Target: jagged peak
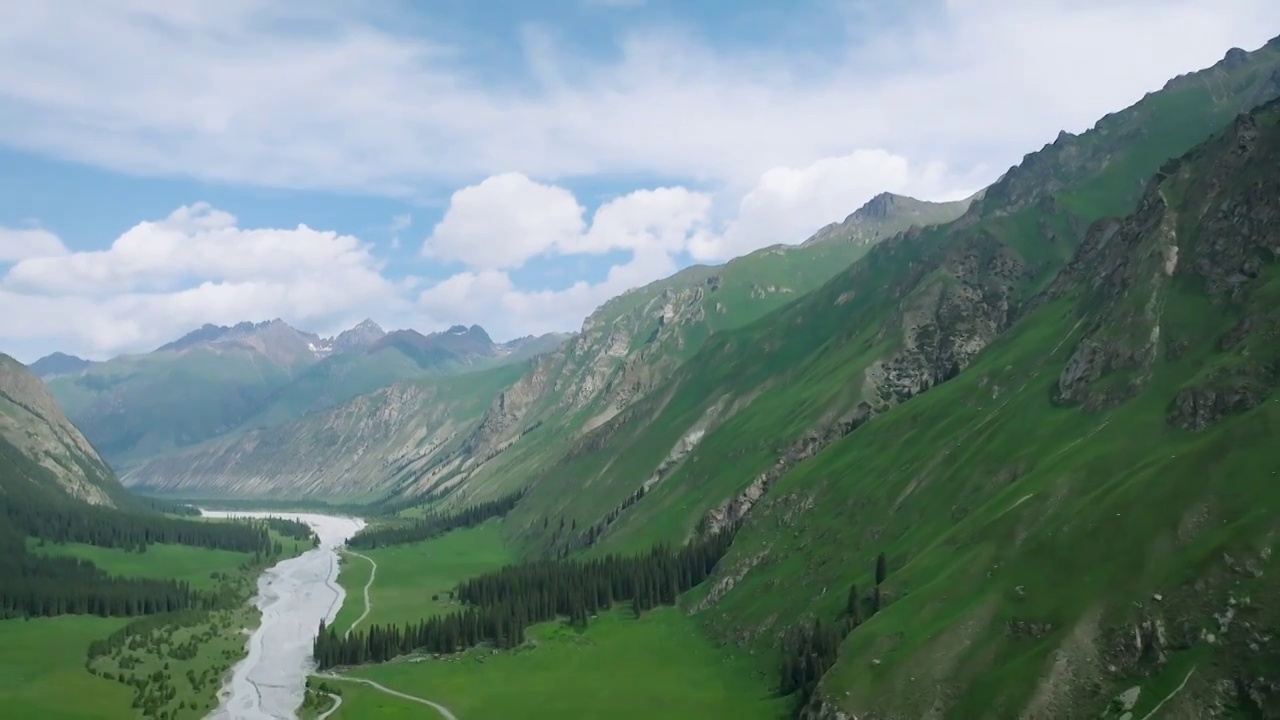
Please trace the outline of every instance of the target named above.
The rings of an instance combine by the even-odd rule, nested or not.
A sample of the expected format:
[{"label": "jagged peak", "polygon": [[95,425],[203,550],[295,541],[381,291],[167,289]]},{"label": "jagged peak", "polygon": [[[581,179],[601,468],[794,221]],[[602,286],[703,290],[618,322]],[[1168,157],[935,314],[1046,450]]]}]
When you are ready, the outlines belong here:
[{"label": "jagged peak", "polygon": [[869,200],[853,213],[849,218],[884,218],[890,216],[896,207],[909,203],[917,204],[923,202],[907,196],[886,192],[881,192]]}]

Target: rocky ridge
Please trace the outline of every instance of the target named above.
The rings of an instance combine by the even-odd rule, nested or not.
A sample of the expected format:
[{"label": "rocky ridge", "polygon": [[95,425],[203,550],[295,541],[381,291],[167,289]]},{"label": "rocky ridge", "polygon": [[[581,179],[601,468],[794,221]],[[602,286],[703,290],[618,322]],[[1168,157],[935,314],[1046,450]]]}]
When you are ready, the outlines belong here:
[{"label": "rocky ridge", "polygon": [[66,419],[39,379],[24,366],[8,356],[0,353],[0,436],[20,452],[30,457],[50,473],[69,496],[94,505],[112,505],[110,472],[80,431]]}]

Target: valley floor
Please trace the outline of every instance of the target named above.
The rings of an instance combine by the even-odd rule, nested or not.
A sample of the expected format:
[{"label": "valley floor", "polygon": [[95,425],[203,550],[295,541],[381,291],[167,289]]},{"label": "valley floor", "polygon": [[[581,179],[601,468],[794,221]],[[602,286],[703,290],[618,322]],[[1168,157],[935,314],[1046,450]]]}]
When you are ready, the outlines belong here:
[{"label": "valley floor", "polygon": [[5,717],[53,720],[116,720],[136,717],[131,707],[132,691],[125,685],[90,674],[84,667],[87,648],[92,641],[103,638],[126,624],[128,618],[102,618],[86,616],[63,616],[55,618],[15,619],[0,621],[0,707]]},{"label": "valley floor", "polygon": [[[191,620],[166,624],[131,635],[136,640],[116,648],[86,664],[90,645],[133,623],[160,616],[105,618],[81,615],[0,620],[0,716],[17,718],[111,720],[141,717],[148,699],[172,719],[202,718],[216,706],[216,694],[225,673],[244,653],[245,637],[241,630],[257,622],[256,610],[244,603],[229,609],[195,613]],[[142,553],[77,544],[33,543],[32,550],[40,554],[73,556],[90,561],[110,574],[127,577],[167,577],[185,580],[194,587],[212,589],[221,583],[248,599],[261,568],[248,567],[252,554],[175,545],[152,544]],[[305,550],[306,544],[277,535],[287,557]]]},{"label": "valley floor", "polygon": [[[348,670],[345,676],[373,681],[388,689],[440,703],[461,719],[593,717],[628,718],[780,718],[789,710],[789,701],[775,697],[773,667],[735,650],[716,647],[697,622],[679,609],[668,607],[649,611],[637,620],[627,608],[595,616],[583,632],[556,621],[531,627],[527,644],[511,652],[480,648],[446,658],[413,658]],[[452,533],[429,541],[360,552],[377,562],[377,573],[370,588],[371,610],[361,625],[416,621],[428,615],[449,610],[448,590],[465,578],[499,567],[509,560],[501,544],[497,522]],[[422,705],[364,685],[327,679],[328,686],[340,690],[343,700],[332,720],[374,720],[425,717]],[[372,566],[362,558],[347,556],[340,579],[349,596],[335,626],[342,631],[364,612],[362,596]]]}]

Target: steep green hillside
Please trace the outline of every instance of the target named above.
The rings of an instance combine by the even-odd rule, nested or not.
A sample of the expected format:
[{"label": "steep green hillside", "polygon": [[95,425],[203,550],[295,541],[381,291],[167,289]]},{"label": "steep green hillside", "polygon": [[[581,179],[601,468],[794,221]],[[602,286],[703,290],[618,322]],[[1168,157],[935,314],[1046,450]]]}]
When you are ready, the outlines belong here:
[{"label": "steep green hillside", "polygon": [[293,421],[267,428],[233,434],[156,458],[125,473],[124,484],[146,492],[205,498],[338,498],[354,500],[375,498],[405,480],[427,473],[477,426],[492,399],[524,373],[527,362],[468,373],[400,382]]},{"label": "steep green hillside", "polygon": [[22,457],[24,471],[18,474],[15,460],[13,470],[0,476],[0,482],[12,483],[36,473],[70,497],[95,505],[115,505],[124,494],[109,470],[78,429],[69,422],[35,375],[11,357],[0,353],[0,442],[4,443],[6,456]]},{"label": "steep green hillside", "polygon": [[481,424],[436,472],[416,478],[399,488],[400,494],[411,495],[456,484],[463,488],[460,501],[474,491],[487,492],[525,480],[564,453],[575,439],[610,421],[659,388],[714,335],[749,324],[815,289],[887,236],[918,224],[957,218],[972,201],[936,204],[885,194],[874,199],[840,223],[827,226],[803,245],[775,245],[718,266],[692,266],[669,278],[623,294],[609,301],[584,321],[582,331],[551,353],[536,360],[531,370],[494,400]]},{"label": "steep green hillside", "polygon": [[[432,512],[524,491],[501,524],[508,547],[529,562],[458,586],[471,609],[400,633],[374,627],[316,642],[322,668],[391,657],[411,648],[445,654],[485,639],[514,651],[494,660],[505,666],[538,649],[521,634],[529,621],[565,615],[590,638],[593,612],[626,600],[640,619],[655,604],[677,604],[713,635],[775,668],[773,684],[811,718],[1026,717],[1274,717],[1280,710],[1277,585],[1268,572],[1277,530],[1277,399],[1280,365],[1280,43],[1279,39],[1253,53],[1234,51],[1212,68],[1176,80],[1080,136],[1063,135],[1010,170],[957,220],[887,238],[812,292],[787,301],[765,292],[701,267],[605,305],[565,349],[545,359],[500,396],[468,439],[401,490],[432,493]],[[460,667],[443,674],[425,661],[382,665],[359,672],[402,683],[457,682],[459,704],[482,698],[484,669]],[[679,557],[653,545],[689,541]],[[775,303],[758,315],[745,310],[767,296]],[[738,299],[714,314],[716,293]],[[394,525],[364,536],[391,537]]]},{"label": "steep green hillside", "polygon": [[1078,255],[1032,311],[955,380],[879,417],[776,482],[748,518],[719,581],[706,592],[706,619],[719,630],[763,650],[793,617],[838,618],[849,586],[871,587],[872,556],[887,552],[886,608],[851,634],[820,690],[829,707],[856,715],[917,717],[940,709],[953,716],[1118,717],[1127,709],[1112,698],[1133,687],[1132,717],[1143,717],[1167,697],[1169,717],[1269,717],[1279,706],[1273,680],[1280,657],[1269,642],[1280,615],[1268,561],[1276,546],[1279,458],[1272,448],[1280,422],[1274,391],[1280,380],[1280,205],[1280,104],[1273,104],[1160,172],[1131,217],[1094,225]]},{"label": "steep green hillside", "polygon": [[[1277,375],[1273,275],[1276,256],[1275,108],[1233,124],[1236,115],[1280,95],[1280,43],[1180,79],[1079,137],[1063,136],[1004,175],[964,217],[949,225],[909,231],[880,244],[821,288],[760,318],[684,346],[687,360],[650,387],[624,386],[627,403],[602,413],[602,392],[548,364],[518,382],[541,391],[522,398],[509,390],[483,424],[461,449],[457,502],[493,497],[523,485],[528,492],[503,523],[509,544],[531,557],[636,550],[746,521],[728,556],[685,603],[715,634],[780,661],[796,651],[796,630],[815,620],[842,629],[851,604],[870,618],[842,643],[838,662],[810,699],[812,712],[833,716],[1098,716],[1121,690],[1137,685],[1115,712],[1148,712],[1197,668],[1207,683],[1183,694],[1199,707],[1271,707],[1265,677],[1277,663],[1264,647],[1275,618],[1249,605],[1270,549],[1270,407],[1266,400]],[[640,355],[613,325],[608,334],[624,369]],[[525,424],[544,407],[562,408],[554,429]],[[868,594],[878,552],[885,552],[890,578]],[[1218,466],[1253,483],[1205,481]],[[1229,127],[1227,133],[1177,164],[1169,161]]]},{"label": "steep green hillside", "polygon": [[[545,515],[570,517],[589,529],[570,545],[576,548],[603,539],[609,547],[641,547],[656,539],[682,539],[710,512],[719,523],[744,514],[772,481],[867,420],[959,374],[988,345],[1014,324],[1071,258],[1091,221],[1129,211],[1141,196],[1142,178],[1192,146],[1188,127],[1199,127],[1201,141],[1241,112],[1280,93],[1280,48],[1268,47],[1249,55],[1243,64],[1221,63],[1201,73],[1184,77],[1078,137],[1064,137],[1030,156],[986,191],[981,203],[953,224],[911,231],[874,247],[865,257],[815,292],[755,322],[716,334],[661,386],[575,441],[567,454],[531,433],[490,463],[492,476],[482,468],[463,494],[475,498],[501,495],[538,473],[527,498],[511,517],[511,539],[544,550],[552,539],[534,523]],[[1089,176],[1085,169],[1098,166],[1092,152],[1106,153],[1100,172]],[[1221,95],[1215,103],[1201,102],[1209,87]],[[1046,189],[1037,195],[1029,189],[1037,181]]]},{"label": "steep green hillside", "polygon": [[[1126,683],[1148,687],[1135,708],[1144,714],[1195,665],[1208,680],[1186,696],[1226,707],[1272,691],[1250,680],[1276,659],[1245,649],[1274,618],[1259,610],[1219,653],[1225,628],[1251,590],[1246,580],[1270,552],[1273,403],[1265,402],[1276,374],[1274,262],[1276,258],[1275,109],[1231,126],[1227,135],[1163,170],[1171,177],[1144,193],[1144,183],[1164,165],[1247,109],[1280,93],[1280,47],[1276,44],[1178,81],[1080,137],[1063,137],[1011,170],[958,222],[886,241],[822,289],[756,322],[715,336],[661,388],[603,424],[538,476],[507,522],[509,539],[532,553],[639,548],[745,517],[748,521],[717,579],[693,605],[719,634],[768,653],[797,618],[837,621],[852,582],[869,589],[874,555],[886,550],[893,571],[883,590],[889,608],[852,634],[821,694],[850,713],[910,718],[933,712],[1057,717],[1086,709],[1094,717]],[[580,532],[567,538],[544,529],[543,517],[575,520]],[[506,491],[522,477],[469,486],[474,497]],[[1214,678],[1233,680],[1246,699],[1234,698]],[[1195,659],[1214,656],[1212,670]]]},{"label": "steep green hillside", "polygon": [[[583,430],[594,428],[661,383],[713,333],[743,325],[818,286],[887,235],[916,223],[954,219],[970,201],[938,204],[883,194],[842,222],[828,226],[802,247],[777,245],[718,267],[695,267],[612,300],[587,319],[582,332],[569,338],[553,334],[494,345],[481,328],[460,326],[429,336],[403,331],[386,335],[364,352],[333,355],[304,370],[272,394],[240,427],[200,444],[143,461],[125,471],[125,483],[150,491],[200,497],[248,496],[374,498],[380,493],[412,494],[461,485],[480,467],[488,477],[514,467],[523,475],[546,464]],[[449,380],[390,384],[399,379],[496,366],[493,370],[451,375]],[[512,372],[513,364],[533,359],[526,372]],[[524,436],[549,439],[547,443],[515,443]],[[514,443],[518,452],[501,452]]]}]

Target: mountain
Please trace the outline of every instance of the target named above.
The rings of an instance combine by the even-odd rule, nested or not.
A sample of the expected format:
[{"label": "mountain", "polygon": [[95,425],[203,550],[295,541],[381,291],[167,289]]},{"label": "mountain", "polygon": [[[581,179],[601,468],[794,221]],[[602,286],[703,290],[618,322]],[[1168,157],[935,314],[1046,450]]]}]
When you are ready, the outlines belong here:
[{"label": "mountain", "polygon": [[539,353],[553,349],[560,341],[554,334],[523,341],[515,345],[494,343],[483,328],[456,326],[445,331],[425,335],[413,330],[399,330],[382,334],[375,340],[369,326],[364,326],[365,347],[352,346],[347,350],[334,353],[301,372],[269,397],[260,408],[241,423],[241,429],[260,429],[291,421],[305,415],[332,407],[365,393],[373,392],[398,382],[444,374],[451,375],[520,362]]},{"label": "mountain", "polygon": [[[129,468],[123,479],[127,485],[187,496],[224,496],[233,492],[280,496],[365,497],[377,489],[411,494],[439,484],[456,485],[524,433],[567,416],[591,428],[661,382],[711,334],[748,323],[818,286],[873,245],[872,234],[893,227],[905,229],[923,218],[959,217],[969,202],[937,204],[907,199],[885,206],[882,214],[864,213],[841,224],[843,229],[801,246],[776,245],[717,267],[697,266],[609,301],[585,321],[580,334],[530,336],[495,345],[481,327],[456,325],[441,333],[390,332],[371,347],[366,358],[353,354],[336,356],[316,365],[275,395],[265,411],[243,424],[253,432],[242,437],[237,433]],[[473,389],[483,412],[476,422],[458,422],[448,443],[437,441],[434,427],[421,419],[457,413],[455,398],[440,407],[419,382],[391,386],[397,380],[416,377],[410,366],[421,361],[451,368],[461,391]],[[345,426],[351,416],[379,417],[376,433],[330,435],[330,428]],[[471,376],[471,371],[528,360],[533,363],[523,377],[503,373]],[[515,453],[498,458],[504,467],[519,467],[522,455]],[[327,437],[334,444],[317,453],[315,437]],[[411,454],[423,462],[401,467],[397,459]],[[387,441],[371,442],[364,437],[381,433]],[[415,447],[401,445],[400,437],[414,438]],[[502,385],[488,381],[492,377],[508,377]],[[354,468],[343,475],[327,467]],[[351,363],[360,364],[361,372],[348,372]],[[368,369],[384,361],[382,372]],[[532,450],[546,456],[540,443]],[[362,385],[352,379],[376,379]]]},{"label": "mountain", "polygon": [[5,467],[0,495],[8,495],[15,491],[9,484],[22,478],[48,491],[52,485],[65,496],[90,504],[110,506],[115,504],[122,492],[111,472],[82,434],[66,418],[33,372],[7,355],[0,354],[0,451],[4,451],[0,461]]},{"label": "mountain", "polygon": [[[850,232],[902,203],[886,198],[840,232],[801,246],[772,247],[715,268],[698,266],[609,301],[586,320],[580,333],[510,376],[464,388],[460,375],[421,391],[424,402],[407,401],[407,386],[359,398],[243,444],[202,448],[180,492],[227,488],[255,493],[437,498],[436,508],[459,508],[523,491],[500,525],[508,548],[528,560],[632,552],[736,528],[728,553],[679,605],[717,639],[777,662],[778,677],[799,681],[803,717],[1102,717],[1274,717],[1280,710],[1277,575],[1269,565],[1276,549],[1280,353],[1280,38],[1253,53],[1233,50],[1212,68],[1180,77],[1078,136],[1065,133],[1022,160],[948,222],[910,225],[867,244]],[[156,482],[182,469],[175,464],[138,481]]]},{"label": "mountain", "polygon": [[[499,393],[470,432],[392,486],[394,498],[436,496],[443,507],[462,507],[524,491],[501,525],[508,546],[528,559],[634,552],[736,526],[733,544],[708,581],[680,601],[717,639],[778,662],[779,673],[831,660],[801,692],[807,717],[1146,717],[1160,708],[1177,717],[1269,717],[1277,712],[1274,571],[1278,415],[1280,198],[1280,40],[1176,80],[1079,135],[1063,134],[1007,172],[953,222],[909,229],[866,247],[835,241],[762,251],[719,268],[696,267],[608,302],[572,338]],[[820,632],[820,644],[796,640]]]},{"label": "mountain", "polygon": [[450,455],[478,424],[492,398],[526,371],[524,364],[508,364],[474,372],[401,381],[294,420],[266,428],[222,437],[154,459],[131,470],[122,480],[129,486],[148,493],[207,498],[338,498],[346,500],[375,499],[404,481],[431,471],[439,459]]},{"label": "mountain", "polygon": [[330,344],[334,353],[343,353],[367,350],[386,336],[385,331],[375,322],[367,318],[355,326],[337,335]]},{"label": "mountain", "polygon": [[949,222],[961,216],[974,201],[981,198],[981,193],[962,200],[938,203],[919,200],[906,196],[886,192],[878,194],[841,222],[827,225],[806,241],[806,245],[838,240],[862,246],[870,245],[893,235],[909,226],[928,226]]},{"label": "mountain", "polygon": [[92,361],[87,360],[60,352],[54,352],[37,360],[27,367],[38,377],[45,378],[81,372],[93,364]]},{"label": "mountain", "polygon": [[298,330],[279,319],[262,322],[244,322],[231,326],[206,325],[149,353],[122,357],[45,377],[52,393],[93,444],[117,468],[125,470],[151,458],[215,438],[289,421],[406,379],[522,361],[534,353],[514,353],[514,347],[545,350],[555,346],[551,337],[527,340],[512,347],[495,343],[477,326],[424,335],[408,329],[387,333],[369,319],[330,339]]},{"label": "mountain", "polygon": [[[1266,640],[1280,610],[1262,599],[1280,590],[1264,568],[1274,549],[1277,404],[1272,401],[1280,360],[1276,329],[1280,137],[1276,105],[1239,117],[1280,94],[1280,41],[1179,79],[1078,136],[1064,134],[1010,170],[953,223],[908,231],[882,241],[812,292],[695,342],[710,302],[667,294],[618,297],[589,320],[583,332],[502,393],[453,459],[403,489],[409,494],[454,487],[448,501],[460,507],[523,488],[526,494],[503,523],[507,542],[530,557],[633,551],[742,522],[729,554],[685,604],[717,637],[768,657],[807,623],[840,628],[853,584],[858,608],[872,617],[839,643],[839,657],[808,700],[810,717],[1143,717],[1168,698],[1172,712],[1185,717],[1266,716],[1277,708],[1269,674],[1278,659]],[[873,594],[875,557],[885,552],[889,576]]]}]

